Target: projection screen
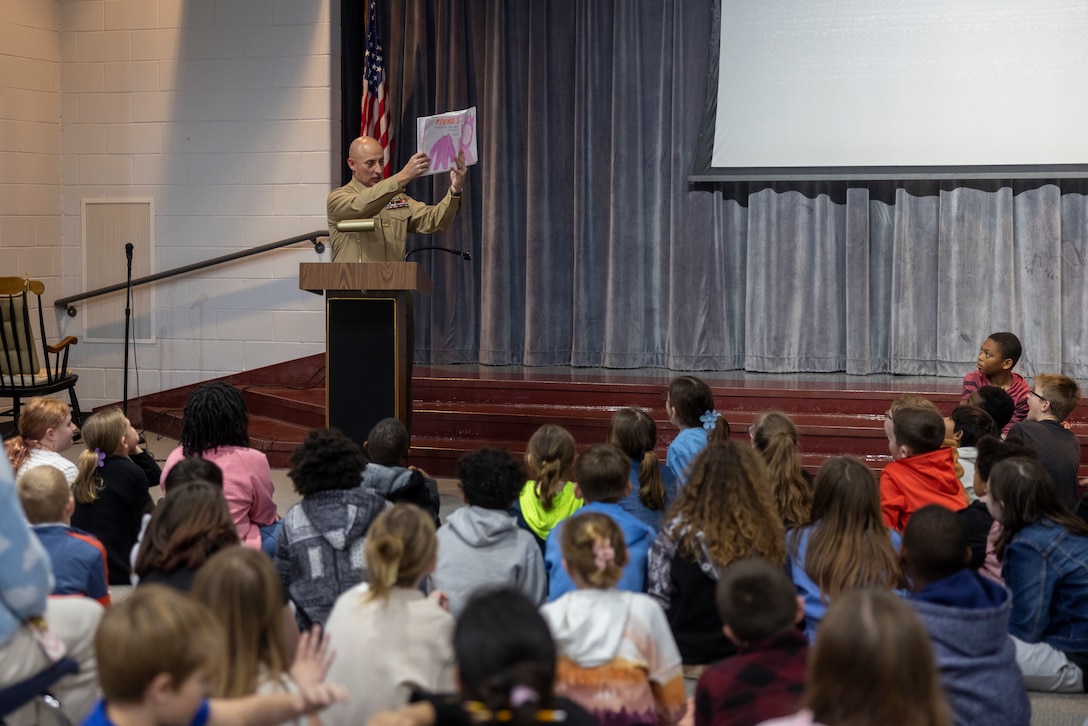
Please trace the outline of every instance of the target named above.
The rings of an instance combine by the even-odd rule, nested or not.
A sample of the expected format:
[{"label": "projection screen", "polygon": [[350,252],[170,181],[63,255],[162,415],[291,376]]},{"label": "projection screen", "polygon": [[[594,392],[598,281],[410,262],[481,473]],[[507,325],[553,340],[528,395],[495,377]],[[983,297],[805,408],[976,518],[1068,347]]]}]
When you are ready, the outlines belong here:
[{"label": "projection screen", "polygon": [[813,179],[1009,178],[1085,177],[1088,170],[1088,2],[1081,0],[720,0],[719,51],[707,88],[707,109],[691,181]]}]

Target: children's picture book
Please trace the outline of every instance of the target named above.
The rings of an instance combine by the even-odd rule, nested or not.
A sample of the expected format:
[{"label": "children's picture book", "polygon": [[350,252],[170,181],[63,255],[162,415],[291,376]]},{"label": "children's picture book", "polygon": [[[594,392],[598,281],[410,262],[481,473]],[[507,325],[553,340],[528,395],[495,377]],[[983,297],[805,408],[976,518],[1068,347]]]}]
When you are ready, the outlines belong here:
[{"label": "children's picture book", "polygon": [[431,166],[428,175],[445,172],[455,167],[458,153],[463,151],[466,166],[476,165],[478,158],[476,127],[476,106],[467,109],[417,119],[418,150],[426,153],[431,158]]}]

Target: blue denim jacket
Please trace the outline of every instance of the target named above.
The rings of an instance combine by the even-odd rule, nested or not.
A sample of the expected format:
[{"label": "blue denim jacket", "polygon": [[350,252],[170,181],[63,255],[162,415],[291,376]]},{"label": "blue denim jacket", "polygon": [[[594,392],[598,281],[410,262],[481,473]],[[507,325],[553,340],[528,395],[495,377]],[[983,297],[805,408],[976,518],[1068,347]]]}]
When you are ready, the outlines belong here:
[{"label": "blue denim jacket", "polygon": [[1010,634],[1028,643],[1044,642],[1063,652],[1088,653],[1088,537],[1073,535],[1051,520],[1042,521],[1024,528],[1014,536],[1004,552],[1002,569],[1003,577],[1012,594],[1012,610],[1009,623]]}]

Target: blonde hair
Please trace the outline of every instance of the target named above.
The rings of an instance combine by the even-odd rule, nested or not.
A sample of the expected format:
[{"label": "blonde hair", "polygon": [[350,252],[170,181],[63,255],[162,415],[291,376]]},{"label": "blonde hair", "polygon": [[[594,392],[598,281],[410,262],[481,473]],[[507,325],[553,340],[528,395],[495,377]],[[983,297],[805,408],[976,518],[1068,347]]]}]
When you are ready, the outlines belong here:
[{"label": "blonde hair", "polygon": [[688,480],[667,516],[670,521],[669,529],[678,540],[678,549],[683,554],[694,558],[702,547],[718,566],[725,566],[736,560],[758,555],[782,566],[786,558],[783,526],[771,495],[766,467],[758,453],[750,447],[731,440],[712,443],[696,457]]},{"label": "blonde hair", "polygon": [[193,595],[215,614],[225,631],[227,656],[218,666],[214,675],[213,696],[221,698],[241,697],[256,692],[261,672],[270,680],[278,682],[289,669],[289,657],[283,629],[283,593],[280,579],[268,556],[257,550],[237,545],[221,550],[210,558],[198,571],[193,585]]},{"label": "blonde hair", "polygon": [[893,726],[948,726],[952,723],[951,712],[942,690],[927,630],[910,606],[894,595],[881,591],[862,589],[846,593],[831,606],[821,624],[819,635],[809,657],[803,706],[813,710],[813,721],[836,726],[864,726],[870,724]]},{"label": "blonde hair", "polygon": [[918,394],[908,392],[897,395],[893,400],[889,409],[891,417],[894,420],[896,414],[900,411],[907,408],[918,409],[926,409],[939,413],[937,406],[930,400]]},{"label": "blonde hair", "polygon": [[767,465],[769,477],[778,509],[784,525],[788,529],[809,523],[813,492],[802,474],[801,462],[797,444],[797,431],[791,420],[780,412],[769,412],[758,417],[752,428],[752,439]]},{"label": "blonde hair", "polygon": [[17,484],[20,502],[29,524],[39,524],[63,521],[68,502],[72,495],[64,473],[52,466],[36,466],[28,470],[18,477]]},{"label": "blonde hair", "polygon": [[120,408],[108,408],[93,414],[85,423],[82,429],[83,440],[87,448],[80,456],[77,465],[78,472],[73,485],[73,494],[77,502],[88,504],[94,502],[103,486],[103,481],[98,472],[100,453],[109,456],[117,452],[130,424]]},{"label": "blonde hair", "polygon": [[169,676],[173,687],[177,688],[198,669],[208,668],[223,656],[224,633],[216,618],[206,607],[189,596],[166,586],[149,584],[136,588],[132,594],[107,610],[101,620],[94,638],[99,680],[105,698],[109,701],[130,704],[142,703],[147,688],[157,676],[164,673]]},{"label": "blonde hair", "polygon": [[1080,392],[1079,388],[1074,380],[1066,376],[1058,374],[1038,374],[1033,378],[1033,383],[1042,393],[1045,400],[1050,403],[1052,414],[1060,421],[1064,421],[1075,409],[1080,399]]},{"label": "blonde hair", "polygon": [[394,587],[414,587],[421,579],[432,571],[437,553],[437,541],[433,519],[418,506],[402,503],[384,511],[372,523],[365,538],[364,552],[371,575],[367,600],[388,600],[389,594]]},{"label": "blonde hair", "polygon": [[568,568],[590,587],[600,589],[610,589],[619,582],[628,561],[628,554],[622,529],[610,516],[597,512],[587,512],[575,515],[566,521],[561,530],[561,545],[562,555]]},{"label": "blonde hair", "polygon": [[57,399],[42,397],[34,397],[24,404],[20,410],[18,430],[19,434],[5,442],[5,448],[13,471],[18,471],[27,460],[32,450],[40,447],[40,441],[46,434],[49,429],[61,426],[70,415],[71,410],[69,405]]},{"label": "blonde hair", "polygon": [[645,411],[634,407],[627,407],[617,411],[613,416],[609,425],[606,442],[617,446],[633,461],[640,462],[639,483],[639,498],[642,504],[649,509],[659,511],[665,508],[665,487],[660,471],[660,465],[655,449],[657,442],[657,430],[655,422]]},{"label": "blonde hair", "polygon": [[546,511],[550,511],[555,497],[560,493],[566,484],[566,476],[574,462],[576,445],[573,436],[563,427],[552,424],[546,424],[538,429],[529,440],[526,455],[526,464],[530,478],[535,480],[535,493]]},{"label": "blonde hair", "polygon": [[[803,568],[808,577],[820,588],[822,602],[858,587],[875,587],[891,589],[905,585],[895,550],[882,517],[878,484],[871,470],[859,460],[848,456],[829,460],[822,465],[815,480],[811,530]],[[797,556],[801,541],[800,530],[791,534],[791,550]]]}]

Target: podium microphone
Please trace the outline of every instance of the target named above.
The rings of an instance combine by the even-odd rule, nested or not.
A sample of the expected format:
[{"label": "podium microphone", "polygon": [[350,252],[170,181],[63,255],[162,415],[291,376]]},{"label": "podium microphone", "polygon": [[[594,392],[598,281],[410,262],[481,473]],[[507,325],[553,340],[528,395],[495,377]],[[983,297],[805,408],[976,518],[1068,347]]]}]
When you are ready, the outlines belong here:
[{"label": "podium microphone", "polygon": [[404,261],[407,262],[410,256],[419,252],[432,250],[435,251],[439,251],[459,256],[464,260],[472,260],[471,253],[449,248],[438,246],[425,246],[409,251],[404,257]]},{"label": "podium microphone", "polygon": [[376,219],[351,219],[341,221],[336,224],[337,230],[341,232],[367,232],[376,230]]},{"label": "podium microphone", "polygon": [[132,243],[126,243],[125,248],[126,259],[131,264],[133,256],[133,251],[134,247]]}]

